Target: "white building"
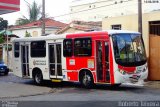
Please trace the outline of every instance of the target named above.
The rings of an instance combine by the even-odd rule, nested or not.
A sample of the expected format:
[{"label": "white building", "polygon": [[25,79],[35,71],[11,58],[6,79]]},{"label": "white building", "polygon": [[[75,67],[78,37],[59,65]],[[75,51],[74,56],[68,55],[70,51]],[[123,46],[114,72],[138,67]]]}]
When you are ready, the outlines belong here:
[{"label": "white building", "polygon": [[[9,27],[11,28],[8,30],[12,31],[12,34],[14,34],[18,36],[19,37],[25,37],[27,31],[32,37],[34,37],[41,36],[42,34],[42,24],[41,20],[37,20],[39,21],[35,21],[24,25],[16,26]],[[46,25],[45,29],[45,33],[47,34],[51,34],[54,33],[58,30],[66,26],[67,26],[67,24],[57,21],[50,19],[45,19],[45,27]]]},{"label": "white building", "polygon": [[[138,12],[138,0],[73,0],[70,7],[71,15],[71,20],[75,20],[90,21],[100,21],[104,18],[119,16],[124,15],[137,14]],[[143,13],[147,13],[151,11],[155,11],[160,9],[160,0],[142,0],[142,8]]]}]

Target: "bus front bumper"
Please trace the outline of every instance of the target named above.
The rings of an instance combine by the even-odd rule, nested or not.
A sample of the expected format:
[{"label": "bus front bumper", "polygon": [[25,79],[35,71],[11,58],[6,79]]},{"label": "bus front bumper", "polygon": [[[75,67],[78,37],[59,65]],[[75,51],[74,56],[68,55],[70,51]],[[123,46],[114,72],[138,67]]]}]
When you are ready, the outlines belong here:
[{"label": "bus front bumper", "polygon": [[121,74],[118,70],[115,74],[116,78],[115,79],[115,84],[119,83],[124,84],[129,84],[127,85],[131,84],[134,85],[132,84],[139,85],[143,85],[144,84],[144,80],[146,80],[148,76],[148,69],[147,71],[136,74],[124,74],[126,75]]}]

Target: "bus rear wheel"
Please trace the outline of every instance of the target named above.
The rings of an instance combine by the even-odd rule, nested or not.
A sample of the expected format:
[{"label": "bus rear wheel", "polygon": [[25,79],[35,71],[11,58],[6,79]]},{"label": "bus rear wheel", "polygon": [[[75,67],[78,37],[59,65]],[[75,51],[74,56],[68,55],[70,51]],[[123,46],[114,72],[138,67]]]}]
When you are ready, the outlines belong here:
[{"label": "bus rear wheel", "polygon": [[34,80],[37,85],[41,85],[43,82],[43,76],[41,72],[36,72],[34,76]]},{"label": "bus rear wheel", "polygon": [[92,88],[94,84],[92,75],[88,72],[84,72],[82,75],[81,79],[80,80],[81,83],[83,87],[88,88]]}]

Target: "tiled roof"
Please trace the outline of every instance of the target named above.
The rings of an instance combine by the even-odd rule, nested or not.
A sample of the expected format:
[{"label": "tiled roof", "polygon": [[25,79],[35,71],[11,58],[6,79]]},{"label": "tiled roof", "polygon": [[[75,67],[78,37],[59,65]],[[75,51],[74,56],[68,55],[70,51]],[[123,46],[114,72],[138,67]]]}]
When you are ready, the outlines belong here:
[{"label": "tiled roof", "polygon": [[[48,19],[45,19],[45,25],[46,27],[50,27],[63,28],[66,26],[67,26],[67,24],[57,21],[50,19],[46,18]],[[26,28],[33,27],[41,27],[42,25],[42,21],[40,20],[36,21],[23,25],[15,26],[10,27],[11,30],[16,29]]]},{"label": "tiled roof", "polygon": [[73,21],[69,24],[67,25],[69,26],[64,26],[66,27],[62,28],[55,33],[58,34],[59,34],[70,28],[72,28],[83,31],[88,31],[97,30],[101,30],[102,26],[102,22],[92,22],[78,21]]}]

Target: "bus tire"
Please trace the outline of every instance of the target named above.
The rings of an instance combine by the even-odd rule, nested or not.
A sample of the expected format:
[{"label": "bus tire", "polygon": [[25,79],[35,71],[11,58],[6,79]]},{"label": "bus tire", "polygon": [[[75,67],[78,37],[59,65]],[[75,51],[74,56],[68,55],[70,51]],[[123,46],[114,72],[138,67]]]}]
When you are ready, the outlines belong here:
[{"label": "bus tire", "polygon": [[92,88],[94,85],[92,74],[90,72],[84,71],[81,76],[80,81],[81,85],[86,88]]},{"label": "bus tire", "polygon": [[110,86],[113,88],[119,88],[121,84],[120,83],[118,84],[114,84]]},{"label": "bus tire", "polygon": [[38,85],[42,85],[43,81],[43,76],[41,72],[39,71],[35,73],[34,76],[34,82]]},{"label": "bus tire", "polygon": [[6,72],[3,74],[7,76],[8,74],[8,72]]}]

